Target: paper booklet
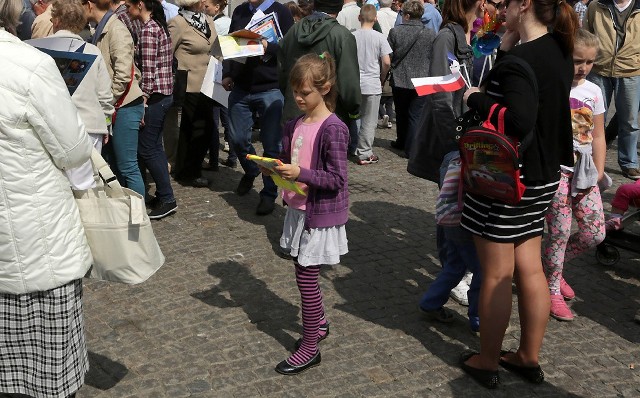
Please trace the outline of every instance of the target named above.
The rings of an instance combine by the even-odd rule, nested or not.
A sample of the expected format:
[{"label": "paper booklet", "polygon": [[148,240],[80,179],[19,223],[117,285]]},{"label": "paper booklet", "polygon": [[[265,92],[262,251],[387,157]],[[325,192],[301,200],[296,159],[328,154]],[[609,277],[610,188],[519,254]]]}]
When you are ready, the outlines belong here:
[{"label": "paper booklet", "polygon": [[82,81],[95,60],[98,56],[90,54],[84,54],[85,42],[73,38],[53,37],[47,37],[49,38],[33,39],[25,42],[29,44],[52,57],[56,64],[69,91],[72,96]]},{"label": "paper booklet", "polygon": [[303,196],[307,196],[306,192],[300,188],[300,187],[296,182],[283,179],[275,170],[275,167],[283,165],[283,163],[278,159],[256,156],[258,155],[247,154],[246,157],[249,160],[253,161],[263,167],[272,171],[271,177],[276,185],[283,189],[290,191]]},{"label": "paper booklet", "polygon": [[223,70],[222,62],[214,57],[210,57],[210,59],[200,92],[217,102],[221,105],[226,108],[228,107],[228,102],[229,92],[225,90],[221,83],[222,79],[222,68]]},{"label": "paper booklet", "polygon": [[250,23],[243,29],[235,31],[225,36],[218,36],[212,51],[212,55],[222,56],[224,60],[232,59],[239,62],[244,62],[247,57],[260,56],[264,56],[264,48],[261,43],[262,38],[272,43],[277,43],[283,36],[278,22],[277,15],[273,12],[266,15],[259,10],[254,15]]}]

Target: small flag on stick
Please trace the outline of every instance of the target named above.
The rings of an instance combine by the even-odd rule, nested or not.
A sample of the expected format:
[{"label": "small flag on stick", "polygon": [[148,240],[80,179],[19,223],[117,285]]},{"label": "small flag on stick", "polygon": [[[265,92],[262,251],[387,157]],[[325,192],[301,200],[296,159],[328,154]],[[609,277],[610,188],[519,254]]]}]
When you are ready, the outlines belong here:
[{"label": "small flag on stick", "polygon": [[440,92],[454,92],[466,86],[465,82],[460,72],[456,72],[445,76],[441,76],[420,78],[412,78],[411,80],[419,96],[423,96]]}]

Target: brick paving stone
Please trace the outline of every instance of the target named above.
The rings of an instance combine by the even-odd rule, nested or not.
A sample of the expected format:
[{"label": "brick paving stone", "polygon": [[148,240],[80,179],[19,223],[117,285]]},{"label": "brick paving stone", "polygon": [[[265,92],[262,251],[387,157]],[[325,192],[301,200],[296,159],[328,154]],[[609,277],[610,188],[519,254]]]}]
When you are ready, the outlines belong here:
[{"label": "brick paving stone", "polygon": [[[258,179],[253,190],[243,198],[232,193],[242,174],[240,169],[204,173],[212,182],[208,190],[173,185],[179,206],[178,213],[152,224],[168,262],[155,275],[142,285],[130,286],[86,280],[84,293],[87,336],[91,369],[77,398],[110,397],[433,397],[573,397],[640,396],[640,327],[632,319],[640,304],[640,261],[637,254],[621,251],[621,261],[607,268],[597,263],[593,250],[565,265],[565,276],[578,295],[570,304],[577,317],[571,324],[550,319],[540,359],[547,376],[544,385],[534,386],[501,369],[502,386],[496,391],[483,390],[457,367],[460,352],[479,349],[479,339],[469,333],[465,308],[451,301],[445,305],[455,313],[455,322],[445,325],[426,321],[417,310],[417,302],[440,270],[435,243],[434,207],[437,190],[435,184],[412,177],[406,171],[406,161],[388,148],[395,135],[394,129],[378,129],[374,146],[381,163],[365,166],[349,163],[350,220],[347,226],[350,252],[339,265],[322,268],[320,281],[332,335],[320,344],[322,365],[293,378],[279,375],[272,368],[288,356],[301,332],[299,301],[292,262],[278,257],[278,242],[285,211],[279,198],[273,215],[262,217],[254,215],[262,182]],[[511,328],[505,337],[503,348],[517,348],[519,338],[517,300],[514,294]],[[615,147],[608,151],[607,170],[617,184],[629,182],[621,176],[615,162]],[[614,191],[603,193],[606,209]]]}]

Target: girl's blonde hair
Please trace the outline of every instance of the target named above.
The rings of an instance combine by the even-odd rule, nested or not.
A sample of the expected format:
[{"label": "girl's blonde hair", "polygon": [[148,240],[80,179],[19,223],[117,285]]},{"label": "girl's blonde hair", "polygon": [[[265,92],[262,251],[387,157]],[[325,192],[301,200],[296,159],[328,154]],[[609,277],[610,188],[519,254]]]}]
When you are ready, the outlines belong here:
[{"label": "girl's blonde hair", "polygon": [[583,46],[589,48],[594,48],[599,49],[599,44],[598,37],[592,33],[584,29],[577,29],[575,38],[574,46]]},{"label": "girl's blonde hair", "polygon": [[324,52],[323,54],[319,55],[313,53],[307,54],[299,58],[292,68],[290,74],[290,84],[293,89],[299,89],[306,83],[321,91],[328,82],[330,85],[330,90],[324,97],[324,101],[328,109],[333,112],[335,109],[337,93],[336,82],[336,69],[334,60],[328,52]]}]

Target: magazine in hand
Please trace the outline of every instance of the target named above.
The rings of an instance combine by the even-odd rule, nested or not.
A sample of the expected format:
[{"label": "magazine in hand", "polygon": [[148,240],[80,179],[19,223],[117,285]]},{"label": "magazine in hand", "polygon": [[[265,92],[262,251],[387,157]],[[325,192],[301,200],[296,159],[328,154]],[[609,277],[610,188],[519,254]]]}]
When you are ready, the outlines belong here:
[{"label": "magazine in hand", "polygon": [[278,23],[277,15],[273,12],[266,15],[261,19],[250,24],[246,29],[261,35],[261,37],[265,39],[271,43],[277,43],[283,36]]},{"label": "magazine in hand", "polygon": [[296,182],[292,181],[286,180],[279,175],[274,167],[283,165],[283,163],[278,159],[256,156],[258,155],[247,154],[246,157],[249,160],[253,161],[263,167],[270,170],[272,172],[271,177],[276,185],[283,189],[290,191],[303,196],[308,195],[300,187]]}]

